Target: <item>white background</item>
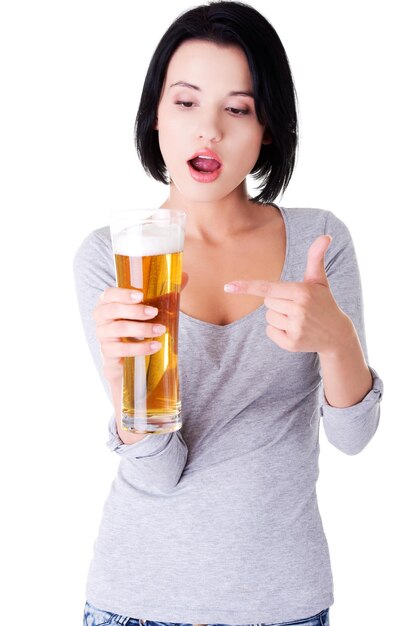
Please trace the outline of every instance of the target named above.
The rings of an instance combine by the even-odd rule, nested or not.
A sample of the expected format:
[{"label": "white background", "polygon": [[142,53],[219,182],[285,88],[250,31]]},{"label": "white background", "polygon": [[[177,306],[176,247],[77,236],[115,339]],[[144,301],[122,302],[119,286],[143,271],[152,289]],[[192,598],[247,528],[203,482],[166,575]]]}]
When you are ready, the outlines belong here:
[{"label": "white background", "polygon": [[[2,446],[1,450],[2,506],[1,525],[3,584],[2,623],[75,626],[82,623],[85,580],[102,508],[119,461],[105,446],[110,407],[89,354],[79,318],[72,273],[72,260],[78,246],[90,231],[108,223],[109,211],[163,202],[167,188],[144,175],[133,147],[133,124],[147,66],[158,40],[177,14],[191,6],[187,1],[158,2],[87,0],[4,3],[1,13],[1,96],[2,318]],[[274,2],[253,0],[253,4],[275,25],[288,54],[299,98],[301,139],[298,163],[290,185],[280,203],[287,207],[304,206],[330,209],[347,224],[354,240],[362,276],[370,364],[377,369],[385,384],[380,427],[374,439],[360,455],[348,458],[321,438],[320,506],[331,552],[335,582],[335,604],[331,612],[332,626],[366,626],[413,623],[415,614],[418,515],[414,512],[417,470],[416,351],[416,232],[415,146],[417,141],[416,52],[412,2],[289,0]]]}]

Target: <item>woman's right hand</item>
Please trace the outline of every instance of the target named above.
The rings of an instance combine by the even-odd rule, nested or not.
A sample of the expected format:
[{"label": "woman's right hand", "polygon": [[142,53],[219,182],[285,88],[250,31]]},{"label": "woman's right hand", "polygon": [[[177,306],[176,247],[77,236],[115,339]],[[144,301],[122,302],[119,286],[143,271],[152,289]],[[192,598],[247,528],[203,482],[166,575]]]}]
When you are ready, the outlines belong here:
[{"label": "woman's right hand", "polygon": [[159,350],[162,346],[160,342],[151,340],[162,335],[165,331],[165,326],[153,323],[152,319],[158,314],[158,309],[141,303],[143,295],[140,291],[115,287],[109,287],[103,292],[93,313],[93,317],[96,323],[96,331],[100,346],[103,362],[103,372],[105,377],[111,385],[117,380],[121,379],[123,374],[123,357],[141,356],[153,354]]}]

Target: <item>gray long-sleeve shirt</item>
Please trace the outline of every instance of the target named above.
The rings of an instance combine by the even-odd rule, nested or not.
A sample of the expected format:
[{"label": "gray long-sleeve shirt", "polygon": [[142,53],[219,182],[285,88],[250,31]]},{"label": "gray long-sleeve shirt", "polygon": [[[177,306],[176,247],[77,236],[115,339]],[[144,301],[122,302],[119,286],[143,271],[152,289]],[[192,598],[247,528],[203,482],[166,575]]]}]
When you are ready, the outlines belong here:
[{"label": "gray long-sleeve shirt", "polygon": [[[280,623],[316,614],[333,603],[333,586],[328,549],[317,505],[316,486],[318,475],[318,434],[321,415],[327,439],[345,453],[356,454],[369,442],[378,425],[383,383],[372,367],[373,388],[360,403],[347,408],[329,407],[324,395],[318,353],[284,351],[265,335],[265,305],[227,326],[217,326],[180,313],[179,361],[183,427],[177,432],[164,435],[150,435],[133,445],[124,445],[117,434],[113,416],[110,421],[108,447],[120,456],[120,464],[106,501],[88,576],[87,600],[97,607],[131,617],[160,621],[212,624]],[[346,225],[329,210],[280,207],[286,230],[286,254],[281,281],[303,281],[309,247],[318,236],[329,233],[333,238],[325,256],[326,272],[334,298],[356,327],[367,363],[361,283],[353,242]],[[107,392],[108,386],[102,375],[100,354],[92,313],[101,291],[116,284],[109,228],[93,231],[80,246],[73,263],[81,314],[89,346]]]}]

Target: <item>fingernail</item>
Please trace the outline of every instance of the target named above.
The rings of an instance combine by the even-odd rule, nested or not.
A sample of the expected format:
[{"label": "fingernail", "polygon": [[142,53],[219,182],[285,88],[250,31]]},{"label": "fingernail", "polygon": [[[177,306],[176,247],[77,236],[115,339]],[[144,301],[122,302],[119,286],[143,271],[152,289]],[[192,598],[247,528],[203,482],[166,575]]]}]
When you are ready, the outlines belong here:
[{"label": "fingernail", "polygon": [[143,297],[143,293],[139,291],[133,291],[131,292],[130,293],[130,297],[132,300],[137,302],[141,301]]},{"label": "fingernail", "polygon": [[227,292],[231,293],[236,292],[240,289],[239,288],[236,284],[232,283],[230,283],[224,285],[224,291]]},{"label": "fingernail", "polygon": [[164,325],[156,324],[157,325],[153,325],[152,330],[154,334],[159,335],[163,334],[165,332],[166,328]]},{"label": "fingernail", "polygon": [[148,315],[154,315],[158,313],[158,309],[154,307],[148,306],[146,306],[144,310],[145,314]]},{"label": "fingernail", "polygon": [[160,342],[154,341],[155,342],[150,342],[149,347],[149,351],[151,352],[155,352],[161,349],[162,345]]}]

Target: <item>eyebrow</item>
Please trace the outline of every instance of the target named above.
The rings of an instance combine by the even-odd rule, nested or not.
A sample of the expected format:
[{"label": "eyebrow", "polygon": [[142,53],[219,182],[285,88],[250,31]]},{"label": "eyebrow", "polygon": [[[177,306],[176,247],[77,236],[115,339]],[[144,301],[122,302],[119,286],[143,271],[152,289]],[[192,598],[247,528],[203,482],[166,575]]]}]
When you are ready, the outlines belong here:
[{"label": "eyebrow", "polygon": [[[184,81],[179,81],[169,86],[171,87],[169,88],[176,86],[181,86],[193,89],[200,92],[203,91],[197,86]],[[232,91],[227,94],[229,96],[245,96],[249,97],[254,98],[254,95],[252,91],[249,91],[242,90],[238,91]]]}]

